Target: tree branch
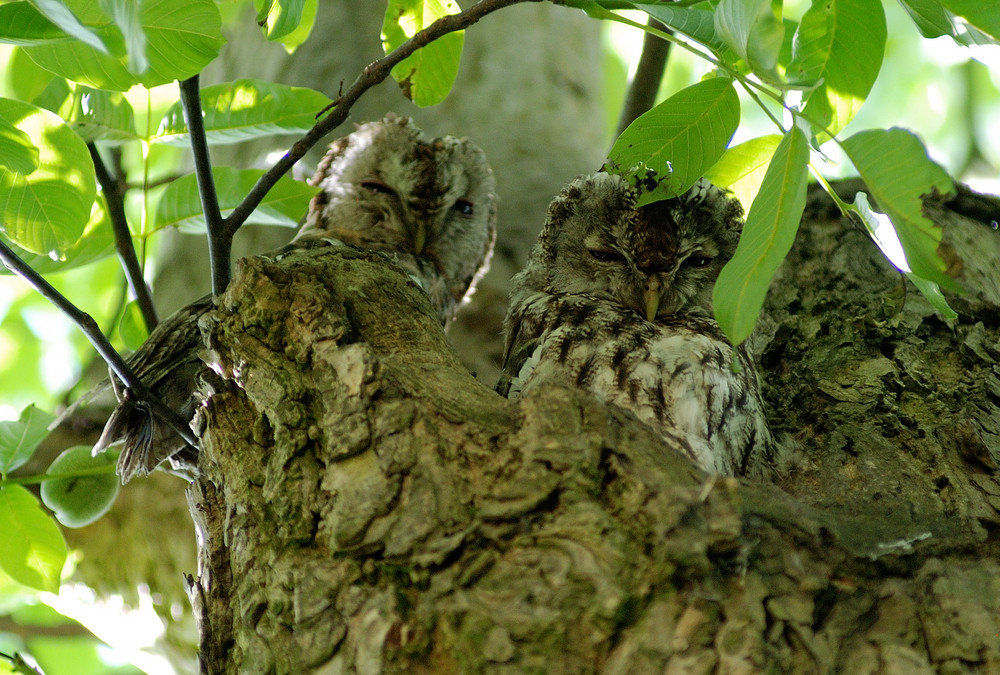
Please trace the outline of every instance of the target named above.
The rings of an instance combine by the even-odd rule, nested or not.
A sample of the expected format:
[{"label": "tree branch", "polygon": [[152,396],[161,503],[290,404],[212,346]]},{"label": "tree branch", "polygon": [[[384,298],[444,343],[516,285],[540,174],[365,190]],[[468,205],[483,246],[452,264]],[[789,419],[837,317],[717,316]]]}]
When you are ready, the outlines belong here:
[{"label": "tree branch", "polygon": [[[615,137],[620,135],[634,120],[653,106],[665,68],[670,46],[669,42],[647,31],[644,36],[643,49],[624,102]],[[650,27],[667,32],[669,29],[650,15],[648,22]]]},{"label": "tree branch", "polygon": [[415,35],[389,54],[369,64],[356,79],[349,89],[335,101],[333,109],[308,132],[294,144],[290,150],[261,177],[237,208],[224,221],[225,231],[231,238],[278,180],[317,143],[346,120],[352,106],[367,90],[380,83],[388,77],[393,67],[421,48],[446,34],[467,28],[488,14],[503,8],[525,2],[537,2],[541,0],[482,0],[461,13],[443,17]]},{"label": "tree branch", "polygon": [[140,264],[133,245],[124,209],[124,191],[121,181],[110,174],[94,143],[87,143],[95,168],[96,176],[104,194],[109,217],[114,233],[116,250],[122,263],[129,286],[140,308],[148,332],[152,331],[159,322],[149,289],[145,282]]},{"label": "tree branch", "polygon": [[0,260],[10,271],[19,276],[73,321],[80,329],[116,375],[140,401],[147,405],[152,412],[162,419],[186,441],[197,448],[197,441],[191,432],[187,422],[180,417],[177,413],[166,406],[142,383],[118,352],[113,348],[92,317],[78,308],[19,257],[19,256],[0,239]]},{"label": "tree branch", "polygon": [[199,86],[199,75],[194,76],[179,82],[180,96],[190,137],[197,181],[207,227],[213,294],[218,295],[222,293],[229,282],[231,274],[230,264],[232,240],[235,231],[226,227],[222,218],[211,170],[211,163],[202,115]]}]

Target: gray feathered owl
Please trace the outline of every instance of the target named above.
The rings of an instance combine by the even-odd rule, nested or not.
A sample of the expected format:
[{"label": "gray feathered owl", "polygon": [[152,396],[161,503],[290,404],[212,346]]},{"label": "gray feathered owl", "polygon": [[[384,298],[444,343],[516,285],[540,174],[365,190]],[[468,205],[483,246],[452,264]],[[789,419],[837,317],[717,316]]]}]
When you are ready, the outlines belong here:
[{"label": "gray feathered owl", "polygon": [[[275,255],[291,255],[297,249],[328,244],[347,245],[378,252],[407,272],[426,292],[442,325],[450,321],[488,266],[495,236],[496,202],[494,177],[482,151],[468,140],[451,137],[428,138],[407,118],[389,115],[382,120],[360,125],[355,132],[333,143],[310,183],[323,188],[312,200],[305,224],[289,245]],[[204,349],[198,320],[214,306],[207,296],[182,309],[161,323],[129,361],[136,374],[164,403],[190,421],[200,401],[196,393],[199,379],[209,374],[198,353]],[[167,458],[179,469],[190,470],[196,466],[197,452],[143,404],[135,400],[111,377],[119,402],[94,449],[95,454],[118,442],[124,442],[117,470],[124,484],[136,475],[146,475]]]},{"label": "gray feathered owl", "polygon": [[618,176],[602,173],[575,179],[550,205],[542,232],[524,270],[514,277],[505,327],[505,355],[498,393],[513,398],[545,382],[584,388],[608,403],[628,410],[683,450],[702,470],[723,475],[764,475],[773,442],[763,411],[755,367],[744,346],[733,349],[712,317],[712,291],[720,269],[734,254],[742,226],[742,209],[737,201],[703,179],[682,196],[636,208],[636,191]]}]

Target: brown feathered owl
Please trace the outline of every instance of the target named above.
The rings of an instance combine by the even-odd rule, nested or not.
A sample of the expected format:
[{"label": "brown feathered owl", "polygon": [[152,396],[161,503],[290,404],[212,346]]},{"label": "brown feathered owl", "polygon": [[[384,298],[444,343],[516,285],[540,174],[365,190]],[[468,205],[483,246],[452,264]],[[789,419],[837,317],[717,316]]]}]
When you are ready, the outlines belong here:
[{"label": "brown feathered owl", "polygon": [[[483,152],[468,140],[451,137],[426,138],[409,119],[390,115],[380,121],[364,124],[351,134],[333,143],[311,182],[323,189],[312,200],[305,224],[289,245],[271,255],[291,255],[296,249],[321,245],[348,245],[379,252],[407,272],[414,281],[426,291],[441,322],[447,325],[487,268],[495,236],[496,207],[495,182]],[[185,307],[161,323],[129,361],[139,378],[169,407],[189,421],[200,402],[196,394],[197,380],[209,374],[199,355],[203,348],[199,319],[214,307],[208,296]],[[117,470],[124,484],[136,475],[146,475],[168,458],[176,468],[189,471],[196,466],[197,454],[174,431],[122,388],[111,376],[119,402],[94,449],[95,454],[118,442],[124,442]]]},{"label": "brown feathered owl", "polygon": [[703,470],[724,475],[764,475],[772,441],[763,410],[755,367],[743,346],[733,349],[712,317],[711,293],[719,271],[734,253],[742,226],[742,209],[737,201],[703,179],[682,196],[636,208],[636,191],[618,176],[602,173],[575,179],[550,205],[542,232],[524,270],[513,278],[509,309],[504,324],[506,336],[503,370],[497,391],[512,398],[546,382],[586,389],[608,403],[628,410],[683,450]]}]

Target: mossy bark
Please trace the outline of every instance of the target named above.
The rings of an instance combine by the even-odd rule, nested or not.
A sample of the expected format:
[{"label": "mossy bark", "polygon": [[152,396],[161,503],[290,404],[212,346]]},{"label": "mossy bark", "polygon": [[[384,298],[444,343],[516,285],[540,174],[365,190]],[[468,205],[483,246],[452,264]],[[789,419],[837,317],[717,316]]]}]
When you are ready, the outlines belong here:
[{"label": "mossy bark", "polygon": [[207,328],[229,387],[214,394],[202,412],[202,477],[189,491],[202,535],[199,570],[190,587],[200,619],[205,672],[988,672],[1000,670],[1000,569],[996,535],[1000,489],[996,471],[1000,448],[1000,236],[990,227],[930,204],[968,293],[950,300],[961,317],[943,322],[903,280],[860,231],[814,207],[772,289],[758,340],[770,417],[782,444],[779,485],[763,485],[702,475],[643,425],[580,392],[549,387],[514,403],[501,399],[466,373],[412,282],[376,257],[333,246],[278,260],[247,258]]}]

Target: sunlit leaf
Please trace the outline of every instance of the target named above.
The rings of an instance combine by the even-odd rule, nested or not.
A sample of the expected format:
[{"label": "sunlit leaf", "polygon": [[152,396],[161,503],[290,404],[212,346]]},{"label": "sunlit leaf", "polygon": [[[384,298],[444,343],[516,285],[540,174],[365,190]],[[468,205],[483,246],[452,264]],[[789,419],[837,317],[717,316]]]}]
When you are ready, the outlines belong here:
[{"label": "sunlit leaf", "polygon": [[727,149],[718,162],[706,171],[705,176],[709,181],[734,193],[747,211],[758,192],[771,159],[782,138],[781,135],[774,134],[755,138]]},{"label": "sunlit leaf", "polygon": [[7,474],[21,466],[30,459],[38,445],[49,433],[48,426],[55,419],[52,415],[31,405],[25,408],[17,421],[0,421],[0,474]]},{"label": "sunlit leaf", "polygon": [[[463,31],[457,31],[445,35],[415,52],[392,69],[392,75],[407,97],[420,107],[431,106],[441,102],[451,90],[457,75],[464,39]],[[441,17],[462,11],[453,0],[390,0],[386,12],[382,29],[383,47],[386,55]]]},{"label": "sunlit leaf", "polygon": [[893,227],[887,216],[872,209],[864,192],[857,192],[851,210],[856,214],[884,255],[908,277],[929,302],[944,318],[951,319],[957,318],[957,314],[948,304],[938,285],[910,272],[905,260],[897,260],[903,253],[900,243]]},{"label": "sunlit leaf", "polygon": [[0,4],[0,43],[11,44],[25,46],[72,40],[73,39],[47,18],[28,2],[14,2],[6,4]]},{"label": "sunlit leaf", "polygon": [[687,7],[672,3],[652,3],[630,2],[634,8],[645,12],[678,33],[686,35],[703,44],[712,46],[718,49],[726,47],[725,42],[716,34],[714,13],[708,9],[697,7]]},{"label": "sunlit leaf", "polygon": [[752,332],[772,278],[792,246],[805,206],[808,172],[809,146],[807,136],[797,127],[793,127],[784,137],[776,150],[765,175],[760,190],[749,211],[735,255],[721,271],[713,292],[714,311],[721,328],[733,344],[742,343]]},{"label": "sunlit leaf", "polygon": [[126,305],[119,324],[119,334],[126,348],[133,351],[138,350],[148,337],[148,331],[140,308],[138,302],[133,300]]},{"label": "sunlit leaf", "polygon": [[266,0],[262,3],[258,0],[255,4],[259,6],[257,20],[263,31],[266,38],[271,41],[280,40],[298,27],[304,11],[305,0]]},{"label": "sunlit leaf", "polygon": [[101,141],[106,142],[124,142],[138,139],[135,129],[133,109],[121,93],[94,89],[81,85],[72,85],[62,78],[54,78],[39,97],[35,99],[34,104],[56,113],[87,142]]},{"label": "sunlit leaf", "polygon": [[58,0],[29,0],[33,5],[50,21],[67,34],[75,38],[84,44],[100,52],[107,53],[107,49],[103,42],[94,31],[82,24],[67,4]]},{"label": "sunlit leaf", "polygon": [[[46,274],[80,267],[114,254],[115,246],[113,231],[103,206],[104,196],[99,194],[92,207],[91,216],[81,237],[74,246],[67,250],[62,259],[54,259],[48,256],[34,254],[19,247],[15,244],[9,244],[16,254],[37,272]],[[6,267],[0,266],[0,275],[10,274]]]},{"label": "sunlit leaf", "polygon": [[[738,126],[740,113],[739,100],[731,81],[725,78],[710,78],[677,93],[634,120],[616,141],[609,154],[610,171],[630,178],[632,183],[644,187],[638,205],[676,196],[684,192],[720,158]],[[645,187],[653,177],[658,183],[655,189]]]},{"label": "sunlit leaf", "polygon": [[[242,79],[233,82],[205,87],[201,92],[204,123],[208,142],[214,144],[232,143],[275,134],[303,134],[315,126],[317,113],[332,103],[325,95],[310,89],[265,82],[252,79]],[[166,112],[153,141],[186,148],[189,141],[182,106],[178,101]]]},{"label": "sunlit leaf", "polygon": [[46,513],[32,494],[21,485],[2,485],[0,489],[0,568],[16,581],[32,588],[57,593],[62,569],[66,559],[66,544],[58,527]]},{"label": "sunlit leaf", "polygon": [[721,0],[714,12],[715,32],[748,64],[755,74],[769,81],[780,81],[776,68],[784,36],[784,24],[774,11],[771,0]]},{"label": "sunlit leaf", "polygon": [[[309,201],[319,189],[285,176],[279,180],[246,222],[250,224],[276,225],[295,227],[306,212]],[[154,215],[154,229],[172,226],[179,227],[182,231],[203,233],[206,227],[196,182],[195,175],[187,175],[175,181],[168,186],[159,202]],[[220,206],[224,217],[233,211],[264,172],[257,170],[247,170],[241,171],[227,167],[214,167],[213,173]]]},{"label": "sunlit leaf", "polygon": [[85,142],[53,113],[19,101],[0,99],[0,115],[32,138],[39,151],[38,168],[26,175],[0,166],[0,232],[21,247],[35,253],[60,257],[79,240],[89,219],[96,192],[95,173]]},{"label": "sunlit leaf", "polygon": [[136,48],[136,40],[127,41],[120,30],[93,0],[67,0],[67,4],[85,25],[102,27],[96,30],[111,54],[103,54],[81,42],[68,42],[24,48],[26,52],[39,66],[68,79],[101,89],[124,91],[139,82],[150,87],[189,77],[199,72],[217,56],[224,39],[221,32],[221,18],[213,0],[144,0],[141,5],[139,28],[145,36],[145,51],[149,66],[143,72],[131,72],[128,65],[136,66],[137,58],[129,56],[127,47]]},{"label": "sunlit leaf", "polygon": [[957,16],[962,18],[974,27],[989,36],[995,42],[1000,41],[1000,1],[996,0],[940,0],[941,4]]},{"label": "sunlit leaf", "polygon": [[934,194],[950,194],[954,192],[953,181],[944,170],[929,158],[923,145],[917,137],[903,129],[894,128],[887,130],[873,130],[856,133],[843,141],[843,147],[881,209],[888,215],[902,244],[907,262],[913,273],[950,290],[959,291],[960,287],[957,282],[945,273],[946,265],[938,253],[941,237],[941,228],[924,216],[922,196]]},{"label": "sunlit leaf", "polygon": [[0,167],[5,167],[15,172],[26,175],[31,173],[38,167],[39,153],[38,149],[31,141],[29,135],[18,129],[0,115]]},{"label": "sunlit leaf", "polygon": [[91,446],[74,446],[62,452],[52,463],[46,473],[51,475],[78,473],[83,475],[45,480],[41,483],[40,494],[43,503],[52,511],[59,522],[67,527],[76,528],[85,526],[95,521],[109,510],[119,491],[120,484],[114,469],[117,457],[107,453],[101,453],[92,457]]},{"label": "sunlit leaf", "polygon": [[100,5],[102,9],[113,21],[125,39],[127,54],[127,68],[132,74],[140,75],[146,72],[150,65],[146,50],[147,46],[146,36],[140,15],[141,9],[141,3],[131,0],[100,0]]},{"label": "sunlit leaf", "polygon": [[[856,114],[868,95],[880,71],[887,36],[884,12],[881,3],[864,0],[814,0],[813,4],[803,17],[795,36],[792,60],[786,72],[789,81],[797,84],[818,85],[806,93],[802,108],[809,120],[815,122],[814,132],[821,143],[840,132]],[[829,129],[829,134],[822,132],[822,128]]]}]

